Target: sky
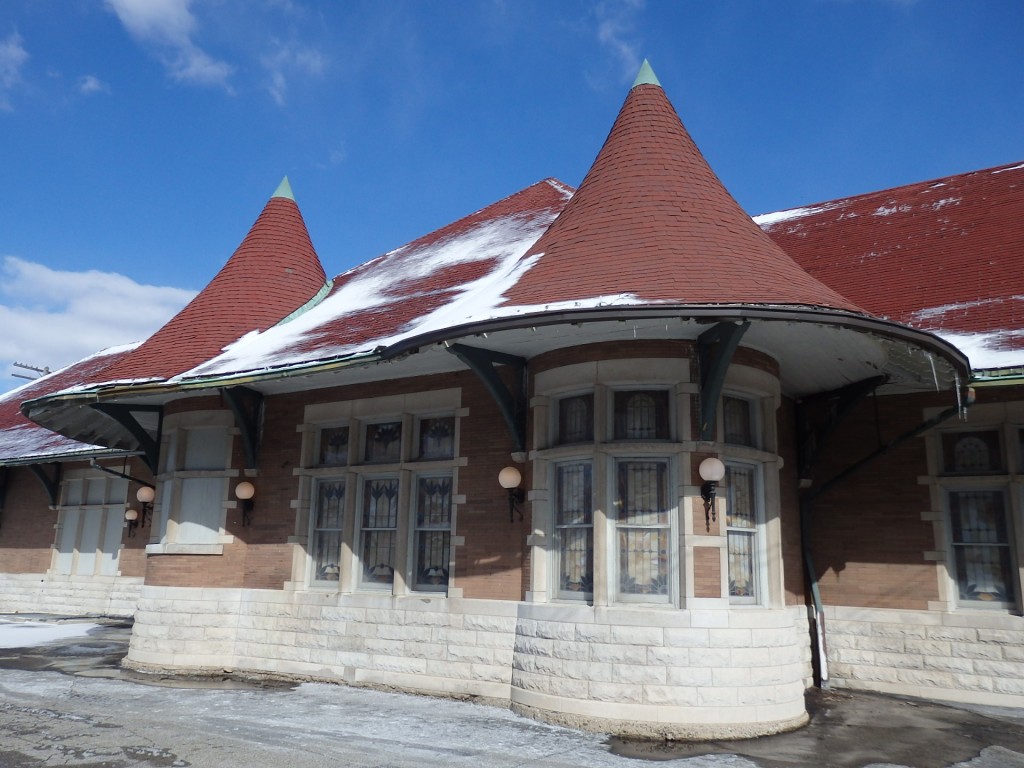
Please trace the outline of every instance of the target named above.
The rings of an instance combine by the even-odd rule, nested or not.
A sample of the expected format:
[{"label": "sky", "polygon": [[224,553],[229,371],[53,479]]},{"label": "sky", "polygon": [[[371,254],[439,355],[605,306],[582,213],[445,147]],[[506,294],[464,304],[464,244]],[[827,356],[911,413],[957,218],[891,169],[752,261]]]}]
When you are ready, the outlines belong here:
[{"label": "sky", "polygon": [[0,11],[0,394],[20,384],[14,362],[55,369],[108,346],[144,339],[208,282],[238,246],[283,177],[287,175],[324,268],[333,276],[550,176],[578,186],[599,150],[643,60],[647,58],[695,141],[734,197],[752,215],[1024,160],[1024,4],[1018,0],[559,0],[344,0],[3,0]]}]

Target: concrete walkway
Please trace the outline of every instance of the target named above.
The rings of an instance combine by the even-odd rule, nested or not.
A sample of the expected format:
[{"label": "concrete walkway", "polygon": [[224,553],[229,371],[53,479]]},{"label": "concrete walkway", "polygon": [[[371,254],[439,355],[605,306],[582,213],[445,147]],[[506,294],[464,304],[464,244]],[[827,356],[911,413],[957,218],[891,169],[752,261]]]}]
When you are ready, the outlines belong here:
[{"label": "concrete walkway", "polygon": [[1021,711],[990,708],[978,711],[883,696],[834,692],[811,696],[812,724],[794,733],[748,741],[683,744],[633,744],[527,720],[503,709],[462,702],[323,684],[265,687],[229,680],[135,682],[124,677],[117,665],[126,650],[130,627],[119,622],[25,622],[23,617],[0,618],[0,767],[59,765],[117,768],[132,766],[256,766],[416,768],[443,766],[559,768],[573,766],[640,768],[649,760],[672,768],[782,768],[786,766],[853,768],[1024,768],[1024,724]]}]

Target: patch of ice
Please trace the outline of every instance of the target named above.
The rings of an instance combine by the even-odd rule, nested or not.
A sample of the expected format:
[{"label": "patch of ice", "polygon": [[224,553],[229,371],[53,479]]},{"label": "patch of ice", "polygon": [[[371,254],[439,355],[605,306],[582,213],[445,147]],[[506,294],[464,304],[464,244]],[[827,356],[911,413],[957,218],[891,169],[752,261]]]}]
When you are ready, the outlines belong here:
[{"label": "patch of ice", "polygon": [[940,330],[936,334],[962,351],[968,357],[972,370],[1024,367],[1024,349],[1000,349],[1002,342],[1024,338],[1024,331],[1020,330],[999,331],[990,333],[972,334],[964,334],[944,332]]},{"label": "patch of ice", "polygon": [[931,209],[937,211],[946,206],[958,204],[962,201],[962,197],[950,197],[948,198],[944,198],[931,204]]},{"label": "patch of ice", "polygon": [[778,224],[833,210],[843,206],[844,202],[837,202],[823,205],[797,208],[774,212],[765,213],[752,217],[754,222],[763,228],[772,227]]},{"label": "patch of ice", "polygon": [[904,204],[894,204],[890,206],[881,205],[871,215],[876,216],[883,217],[892,215],[896,213],[903,213],[911,211],[911,206]]},{"label": "patch of ice", "polygon": [[1010,171],[1019,170],[1024,169],[1024,163],[1014,166],[993,171],[991,175],[994,175]]},{"label": "patch of ice", "polygon": [[99,626],[94,623],[59,623],[32,621],[13,621],[5,619],[0,619],[0,648],[10,648],[31,647],[46,644],[53,641],[77,637],[84,637],[88,635],[89,631]]}]

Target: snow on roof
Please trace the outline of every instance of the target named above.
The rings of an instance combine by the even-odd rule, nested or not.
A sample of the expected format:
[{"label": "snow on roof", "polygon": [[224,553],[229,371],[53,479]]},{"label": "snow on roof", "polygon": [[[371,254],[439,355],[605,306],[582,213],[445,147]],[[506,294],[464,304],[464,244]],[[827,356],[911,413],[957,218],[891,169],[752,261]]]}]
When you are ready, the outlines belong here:
[{"label": "snow on roof", "polygon": [[0,464],[36,458],[43,460],[110,450],[100,446],[90,445],[64,437],[30,421],[21,414],[20,407],[22,402],[103,379],[105,369],[139,346],[135,343],[108,348],[59,370],[29,382],[0,396]]},{"label": "snow on roof", "polygon": [[561,210],[571,193],[570,187],[549,178],[458,221],[338,276],[328,297],[298,317],[263,331],[252,331],[225,348],[224,352],[176,378],[183,380],[245,371],[264,370],[322,359],[369,355],[376,349],[408,337],[497,316],[502,295],[532,263],[520,259]]},{"label": "snow on roof", "polygon": [[1024,363],[1024,162],[907,185],[787,211],[753,217],[756,222],[807,271],[874,314],[935,333],[967,353],[974,369],[1017,367]]}]

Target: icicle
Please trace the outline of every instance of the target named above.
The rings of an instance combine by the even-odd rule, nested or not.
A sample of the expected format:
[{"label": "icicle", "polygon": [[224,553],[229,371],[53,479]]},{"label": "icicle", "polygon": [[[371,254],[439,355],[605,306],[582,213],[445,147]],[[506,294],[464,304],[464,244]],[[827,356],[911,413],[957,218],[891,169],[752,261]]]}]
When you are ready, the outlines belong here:
[{"label": "icicle", "polygon": [[933,356],[928,352],[928,357],[931,367],[935,389],[938,392],[940,389],[935,365]]},{"label": "icicle", "polygon": [[957,405],[961,421],[965,420],[966,416],[966,410],[963,406],[958,373],[955,373],[955,388],[957,400]]},{"label": "icicle", "polygon": [[637,329],[635,325],[634,324],[633,333],[634,338],[637,338]]}]

